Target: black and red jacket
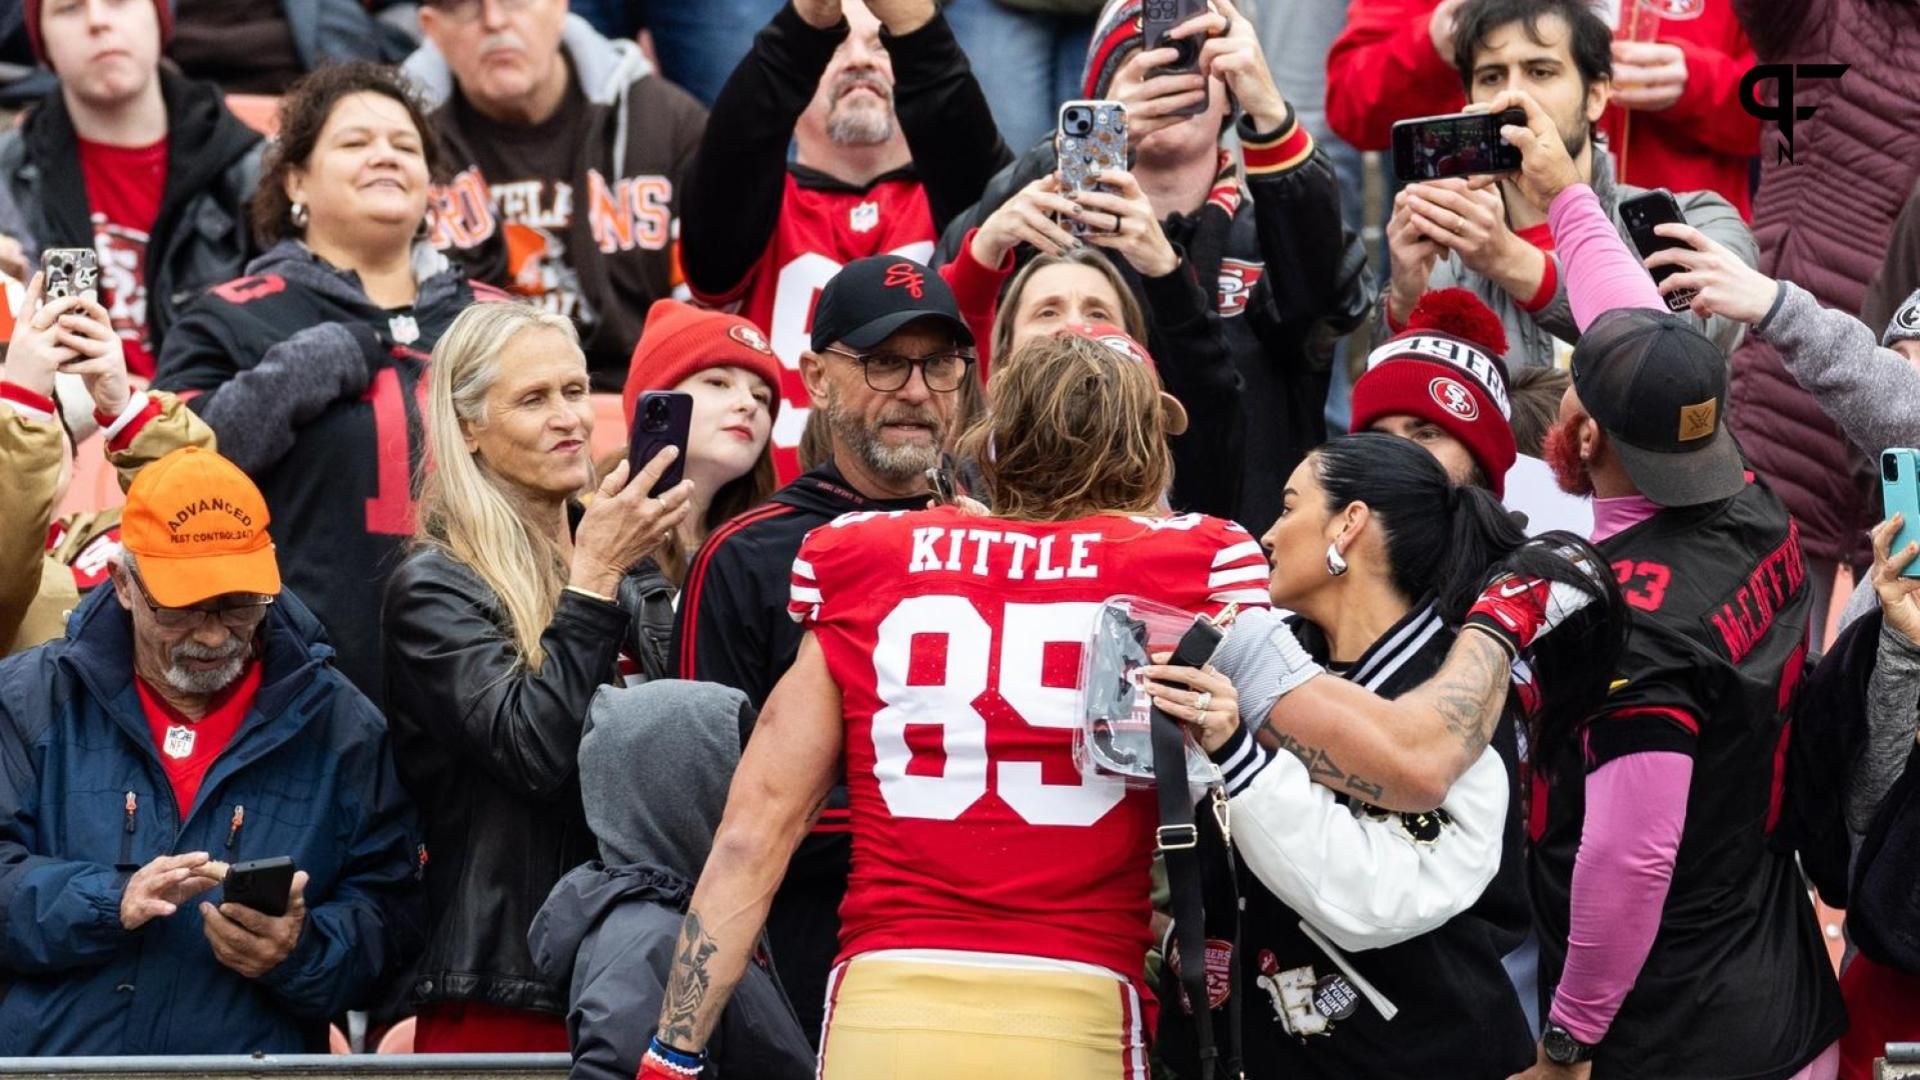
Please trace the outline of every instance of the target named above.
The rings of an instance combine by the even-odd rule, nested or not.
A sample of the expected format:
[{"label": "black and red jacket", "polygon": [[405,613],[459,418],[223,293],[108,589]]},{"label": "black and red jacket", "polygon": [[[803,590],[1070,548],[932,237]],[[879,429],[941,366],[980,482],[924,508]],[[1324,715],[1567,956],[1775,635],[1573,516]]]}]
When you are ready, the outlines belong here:
[{"label": "black and red jacket", "polygon": [[[476,300],[476,286],[444,259],[432,255],[441,269],[420,279],[417,300],[410,308],[381,309],[367,297],[356,274],[332,266],[290,239],[249,264],[248,275],[215,288],[188,309],[163,346],[154,386],[178,393],[215,430],[219,451],[255,479],[267,501],[284,584],[307,602],[326,630],[341,670],[378,705],[382,700],[380,608],[385,581],[414,530],[414,479],[425,445],[421,414],[428,354],[456,316]],[[480,285],[480,298],[503,299],[504,294]]]}]

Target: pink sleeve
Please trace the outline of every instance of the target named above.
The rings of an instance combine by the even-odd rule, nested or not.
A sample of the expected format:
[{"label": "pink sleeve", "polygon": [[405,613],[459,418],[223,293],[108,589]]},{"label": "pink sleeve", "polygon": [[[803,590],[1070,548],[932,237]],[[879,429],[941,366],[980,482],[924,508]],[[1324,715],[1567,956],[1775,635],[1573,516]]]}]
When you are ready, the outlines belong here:
[{"label": "pink sleeve", "polygon": [[1584,183],[1569,186],[1556,197],[1548,211],[1555,252],[1561,262],[1575,326],[1582,332],[1603,313],[1616,308],[1641,307],[1666,312],[1666,305],[1637,256],[1627,246],[1591,188]]},{"label": "pink sleeve", "polygon": [[1585,819],[1573,874],[1567,960],[1548,1016],[1584,1044],[1600,1043],[1643,965],[1658,931],[1684,824],[1693,763],[1690,755],[1671,751],[1643,751],[1610,760],[1586,776]]}]

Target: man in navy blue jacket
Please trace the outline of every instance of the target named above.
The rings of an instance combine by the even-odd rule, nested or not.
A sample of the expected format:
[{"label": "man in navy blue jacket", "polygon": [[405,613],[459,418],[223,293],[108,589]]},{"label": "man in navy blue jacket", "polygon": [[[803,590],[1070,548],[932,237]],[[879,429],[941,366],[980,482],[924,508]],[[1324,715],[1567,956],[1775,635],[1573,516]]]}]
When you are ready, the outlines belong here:
[{"label": "man in navy blue jacket", "polygon": [[[70,616],[66,637],[0,662],[0,1056],[285,1053],[325,1048],[327,1017],[364,1003],[420,940],[415,816],[397,780],[384,718],[333,666],[317,619],[281,586],[263,498],[242,472],[212,451],[188,447],[147,466],[128,491],[111,590],[99,589]],[[264,913],[214,893],[234,862],[289,855],[297,868],[281,915]]]}]

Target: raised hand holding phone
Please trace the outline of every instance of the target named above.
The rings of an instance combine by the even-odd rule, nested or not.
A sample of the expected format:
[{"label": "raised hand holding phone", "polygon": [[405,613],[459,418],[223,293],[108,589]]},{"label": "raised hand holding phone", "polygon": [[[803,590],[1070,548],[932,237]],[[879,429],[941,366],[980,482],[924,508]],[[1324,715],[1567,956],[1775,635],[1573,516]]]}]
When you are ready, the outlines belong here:
[{"label": "raised hand holding phone", "polygon": [[1908,520],[1902,512],[1894,512],[1871,533],[1874,558],[1871,579],[1887,625],[1916,646],[1920,646],[1920,542],[1909,538]]},{"label": "raised hand holding phone", "polygon": [[83,301],[78,297],[66,297],[51,301],[45,299],[45,272],[35,274],[28,284],[7,353],[5,368],[6,380],[43,397],[52,397],[55,373],[79,357],[78,351],[60,341],[59,320],[70,312],[78,311]]},{"label": "raised hand holding phone", "polygon": [[623,461],[603,480],[576,528],[568,586],[601,597],[613,597],[627,571],[660,548],[690,512],[694,482],[684,479],[655,498],[649,494],[683,453],[670,445],[652,456],[635,475],[629,463]]},{"label": "raised hand holding phone", "polygon": [[1510,90],[1502,93],[1488,103],[1486,111],[1497,114],[1516,109],[1525,115],[1525,125],[1505,123],[1499,129],[1500,137],[1521,152],[1520,169],[1510,177],[1523,196],[1542,213],[1546,213],[1554,200],[1565,189],[1583,181],[1552,118],[1539,103],[1524,91]]},{"label": "raised hand holding phone", "polygon": [[1693,293],[1686,308],[1699,317],[1721,316],[1750,325],[1759,323],[1772,308],[1780,284],[1744,262],[1737,255],[1690,225],[1666,222],[1653,227],[1654,234],[1684,244],[1654,252],[1645,258],[1644,265],[1656,271],[1663,267],[1678,267],[1680,271],[1657,281],[1660,292],[1666,296],[1687,292]]}]

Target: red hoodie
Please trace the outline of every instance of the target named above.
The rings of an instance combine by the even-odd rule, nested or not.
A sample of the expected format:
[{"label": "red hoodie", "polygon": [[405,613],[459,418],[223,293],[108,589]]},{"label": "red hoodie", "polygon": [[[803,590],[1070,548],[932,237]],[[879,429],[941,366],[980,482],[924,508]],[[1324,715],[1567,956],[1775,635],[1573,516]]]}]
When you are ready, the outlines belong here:
[{"label": "red hoodie", "polygon": [[[1748,161],[1757,151],[1759,123],[1740,108],[1737,97],[1739,81],[1755,58],[1727,0],[1621,0],[1619,38],[1676,44],[1686,53],[1689,80],[1680,100],[1666,111],[1649,113],[1610,108],[1600,124],[1626,184],[1683,191],[1712,190],[1726,197],[1745,216],[1750,216]],[[1459,110],[1465,101],[1460,74],[1432,47],[1428,27],[1437,0],[1350,0],[1347,24],[1329,52],[1326,107],[1330,127],[1350,143],[1363,150],[1390,150],[1391,126],[1396,120]]]}]

